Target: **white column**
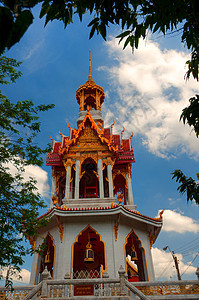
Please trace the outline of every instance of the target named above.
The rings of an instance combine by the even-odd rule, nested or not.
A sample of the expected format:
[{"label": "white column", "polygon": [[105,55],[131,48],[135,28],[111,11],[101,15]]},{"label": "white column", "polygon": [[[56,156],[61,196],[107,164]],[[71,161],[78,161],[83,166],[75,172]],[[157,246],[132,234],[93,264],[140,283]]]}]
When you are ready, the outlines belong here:
[{"label": "white column", "polygon": [[127,183],[128,191],[128,204],[130,205],[134,205],[133,196],[132,187],[132,183],[130,174],[126,174]]},{"label": "white column", "polygon": [[76,160],[76,167],[75,182],[75,195],[74,197],[75,199],[79,199],[79,186],[80,170],[80,160]]},{"label": "white column", "polygon": [[52,180],[51,195],[50,209],[51,208],[53,207],[53,203],[52,198],[55,192],[56,181],[56,177],[54,176],[53,175]]},{"label": "white column", "polygon": [[66,174],[66,180],[65,195],[65,199],[69,199],[70,193],[70,184],[71,170],[71,166],[69,165],[67,165]]},{"label": "white column", "polygon": [[102,159],[98,159],[98,167],[99,183],[99,192],[100,198],[104,198],[104,191],[103,178],[102,163]]},{"label": "white column", "polygon": [[113,184],[112,171],[111,164],[108,164],[108,173],[109,187],[109,198],[112,198],[113,196]]}]

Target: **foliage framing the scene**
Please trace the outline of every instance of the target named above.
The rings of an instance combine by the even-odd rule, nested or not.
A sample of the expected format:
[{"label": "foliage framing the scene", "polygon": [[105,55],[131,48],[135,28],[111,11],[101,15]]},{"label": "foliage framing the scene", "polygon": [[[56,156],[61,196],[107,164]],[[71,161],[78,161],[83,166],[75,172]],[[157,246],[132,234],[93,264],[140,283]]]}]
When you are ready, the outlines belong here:
[{"label": "foliage framing the scene", "polygon": [[73,21],[74,14],[78,14],[81,21],[85,13],[89,12],[93,19],[88,25],[91,29],[89,39],[96,33],[101,35],[106,41],[107,29],[110,24],[116,24],[121,27],[122,33],[117,37],[121,40],[125,39],[124,48],[129,44],[133,49],[138,48],[139,38],[145,38],[149,29],[152,33],[159,32],[164,34],[177,31],[181,34],[181,40],[191,52],[191,58],[187,63],[188,67],[187,78],[191,75],[198,80],[199,44],[199,2],[196,0],[167,0],[163,1],[155,0],[128,0],[118,1],[108,0],[104,1],[100,0],[35,0],[5,0],[1,0],[0,15],[0,51],[12,47],[15,43],[19,41],[28,28],[32,23],[34,18],[31,10],[36,4],[41,3],[42,7],[40,13],[40,18],[45,17],[45,26],[49,21],[58,20],[63,22],[65,27]]},{"label": "foliage framing the scene", "polygon": [[[34,165],[41,166],[43,162],[42,155],[47,152],[49,147],[45,149],[42,149],[34,143],[34,139],[40,131],[40,125],[38,113],[46,111],[54,106],[52,105],[43,105],[35,106],[31,100],[19,101],[13,103],[4,95],[0,92],[0,161],[0,266],[3,268],[7,267],[10,275],[15,270],[20,270],[20,267],[23,263],[23,256],[27,254],[30,250],[23,244],[23,237],[35,236],[37,234],[39,227],[45,224],[47,220],[38,220],[39,209],[45,207],[43,200],[41,200],[36,187],[36,181],[32,177],[27,181],[24,180],[23,173],[26,167]],[[21,76],[21,72],[16,69],[21,65],[14,59],[8,58],[4,56],[0,56],[0,84],[7,84],[14,83],[17,78]],[[6,285],[10,284],[9,278],[6,278]]]},{"label": "foliage framing the scene", "polygon": [[[188,70],[185,77],[189,79],[191,75],[198,81],[199,43],[199,0],[167,0],[163,1],[155,0],[134,0],[114,1],[108,0],[104,1],[100,0],[31,0],[5,0],[1,0],[0,13],[0,54],[6,49],[10,49],[14,44],[18,42],[33,22],[33,15],[30,9],[41,2],[40,18],[45,17],[45,26],[49,21],[60,20],[66,28],[68,24],[72,23],[74,14],[77,14],[81,21],[85,13],[90,13],[92,20],[88,25],[91,29],[89,38],[92,38],[95,33],[100,34],[106,41],[107,33],[107,29],[110,24],[116,24],[120,26],[122,32],[117,36],[119,42],[124,41],[124,48],[129,44],[133,49],[138,47],[140,38],[145,38],[149,29],[153,33],[159,32],[163,34],[178,32],[181,36],[181,40],[190,52],[190,60],[187,61]],[[23,113],[24,110],[28,114],[36,116],[37,112],[42,110],[42,106],[35,108],[32,102],[20,102],[15,108],[5,96],[1,96],[4,107],[13,111],[18,110],[28,123],[21,124],[18,116],[17,124],[8,123],[3,124],[5,133],[10,130],[14,134],[13,128],[18,130],[18,126],[24,126],[34,133],[38,132],[38,128],[33,119],[28,121]],[[22,157],[16,157],[19,149],[19,143],[12,144],[11,148],[13,152],[12,159],[19,169],[26,163],[35,164],[38,159],[36,153],[43,154],[37,147],[32,146],[32,139],[26,141],[30,147],[22,146]],[[190,105],[184,109],[181,118],[184,122],[193,127],[198,138],[198,102],[199,96],[190,99]],[[172,176],[179,182],[183,184],[183,188],[178,187],[181,193],[188,191],[190,182],[184,174],[176,171]],[[11,160],[6,146],[2,166],[5,168],[3,163]],[[34,182],[30,181],[24,189],[33,192],[34,187]],[[12,178],[6,169],[7,179],[13,189]],[[191,194],[187,193],[188,197],[187,200],[191,200],[195,199],[196,192]],[[19,174],[15,179],[22,183],[22,179]],[[5,142],[10,146],[10,140],[6,137]],[[192,186],[197,189],[197,183]],[[22,199],[24,202],[26,198],[24,195]],[[32,194],[34,199],[38,196]],[[18,214],[19,220],[23,219]],[[23,189],[23,185],[21,185],[21,192]],[[16,189],[15,193],[20,193]]]},{"label": "foliage framing the scene", "polygon": [[176,181],[176,182],[180,183],[180,185],[177,190],[182,194],[186,194],[187,202],[189,201],[193,201],[194,200],[199,206],[199,184],[194,180],[190,177],[185,176],[181,170],[178,169],[173,172],[172,171],[173,177],[172,176],[173,180],[175,177]]}]

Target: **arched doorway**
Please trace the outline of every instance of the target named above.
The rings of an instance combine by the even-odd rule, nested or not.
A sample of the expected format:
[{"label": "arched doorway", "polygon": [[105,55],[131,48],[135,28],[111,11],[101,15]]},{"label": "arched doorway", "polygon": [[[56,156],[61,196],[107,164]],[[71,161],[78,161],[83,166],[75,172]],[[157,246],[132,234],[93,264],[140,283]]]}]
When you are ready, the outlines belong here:
[{"label": "arched doorway", "polygon": [[[96,278],[100,277],[101,271],[105,270],[106,266],[105,265],[105,246],[103,241],[101,241],[101,237],[100,236],[93,228],[88,225],[78,236],[76,241],[73,246],[73,277],[74,279],[81,278]],[[88,262],[85,258],[86,249],[89,248],[86,246],[90,243],[92,251],[93,251],[93,261]]]},{"label": "arched doorway", "polygon": [[41,275],[45,268],[46,266],[52,277],[53,279],[54,271],[54,260],[55,250],[54,241],[50,233],[48,233],[41,246],[41,252],[38,257],[37,272],[36,277],[35,284],[37,284],[42,280]]},{"label": "arched doorway", "polygon": [[120,204],[126,205],[127,196],[126,181],[126,180],[122,174],[117,174],[114,179],[113,184],[114,182],[114,195],[117,199]]},{"label": "arched doorway", "polygon": [[83,163],[81,167],[81,171],[82,177],[80,181],[80,186],[79,190],[80,192],[79,194],[80,198],[95,198],[99,197],[99,184],[97,176],[97,165],[95,161],[91,158],[87,158]]},{"label": "arched doorway", "polygon": [[[145,257],[145,252],[143,247],[142,246],[141,242],[133,230],[132,232],[127,236],[125,246],[125,251],[126,265],[128,277],[129,282],[130,281],[147,281],[148,279],[146,262]],[[130,260],[130,265],[129,263]]]}]

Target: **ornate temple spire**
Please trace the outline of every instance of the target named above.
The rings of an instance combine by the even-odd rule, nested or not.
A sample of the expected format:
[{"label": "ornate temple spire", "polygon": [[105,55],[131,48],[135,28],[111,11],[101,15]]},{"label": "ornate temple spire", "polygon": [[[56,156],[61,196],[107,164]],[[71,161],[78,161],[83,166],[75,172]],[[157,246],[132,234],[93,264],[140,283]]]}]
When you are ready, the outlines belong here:
[{"label": "ornate temple spire", "polygon": [[92,80],[93,82],[93,79],[91,73],[91,51],[89,51],[89,73],[87,81],[88,79],[88,81]]},{"label": "ornate temple spire", "polygon": [[[76,98],[79,105],[79,111],[96,110],[101,111],[101,106],[104,101],[105,96],[103,88],[95,83],[92,77],[91,70],[91,51],[89,51],[89,74],[87,80],[84,85],[82,85],[77,89],[76,94]],[[100,115],[100,120],[102,119]]]}]

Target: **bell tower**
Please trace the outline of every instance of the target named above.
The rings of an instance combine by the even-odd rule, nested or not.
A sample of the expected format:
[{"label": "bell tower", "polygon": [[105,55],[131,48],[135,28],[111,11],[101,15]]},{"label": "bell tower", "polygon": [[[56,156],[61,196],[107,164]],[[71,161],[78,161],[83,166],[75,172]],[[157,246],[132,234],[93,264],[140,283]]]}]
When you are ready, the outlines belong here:
[{"label": "bell tower", "polygon": [[[111,127],[104,127],[104,123],[101,110],[105,97],[104,89],[95,83],[91,74],[91,55],[89,55],[89,73],[87,81],[76,90],[76,97],[79,108],[79,115],[77,121],[77,129],[73,128],[68,124],[67,133],[60,133],[61,141],[55,141],[51,136],[52,144],[52,151],[48,154],[46,164],[52,168],[52,191],[50,208],[42,218],[47,217],[49,221],[45,227],[41,228],[38,237],[30,237],[33,248],[45,244],[42,253],[34,253],[30,284],[40,283],[42,271],[47,268],[53,279],[62,279],[66,276],[72,279],[89,278],[87,279],[102,277],[105,271],[112,278],[117,278],[121,264],[126,271],[129,281],[141,281],[154,280],[154,273],[151,252],[151,248],[159,233],[162,225],[162,215],[158,218],[151,218],[143,215],[137,211],[134,204],[132,188],[132,165],[135,161],[131,139],[133,134],[127,138],[122,137],[126,128],[122,128],[120,133],[113,133],[114,119]],[[77,286],[74,291],[74,295],[87,295],[84,285],[79,291]],[[94,295],[94,285],[91,284],[90,295]]]},{"label": "bell tower", "polygon": [[123,204],[134,210],[135,210],[133,199],[131,176],[131,165],[135,160],[131,140],[132,136],[128,139],[123,139],[124,127],[120,134],[113,134],[114,121],[110,128],[104,128],[104,121],[102,116],[101,107],[104,101],[105,95],[103,88],[95,83],[91,74],[91,53],[89,53],[89,73],[88,78],[84,85],[80,86],[76,92],[76,98],[79,105],[79,116],[77,120],[77,129],[73,129],[68,125],[70,132],[69,136],[65,136],[60,132],[61,138],[61,142],[55,142],[53,139],[53,146],[52,151],[47,158],[47,165],[52,166],[52,173],[53,179],[51,208],[54,205],[61,207],[97,207],[114,205],[118,203]]}]

